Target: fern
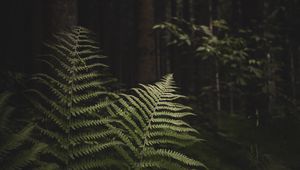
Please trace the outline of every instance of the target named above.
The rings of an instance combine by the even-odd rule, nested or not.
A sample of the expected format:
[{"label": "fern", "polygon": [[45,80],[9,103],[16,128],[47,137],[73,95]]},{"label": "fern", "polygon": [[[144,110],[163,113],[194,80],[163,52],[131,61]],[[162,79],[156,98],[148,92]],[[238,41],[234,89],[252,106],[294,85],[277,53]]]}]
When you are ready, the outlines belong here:
[{"label": "fern", "polygon": [[50,74],[40,73],[36,75],[32,78],[42,84],[46,90],[30,90],[37,95],[38,101],[33,102],[36,107],[43,115],[38,128],[42,134],[46,137],[49,144],[48,152],[55,158],[55,162],[60,166],[60,169],[76,170],[97,169],[101,169],[112,166],[119,166],[121,163],[108,156],[108,150],[120,145],[122,143],[111,139],[119,132],[114,129],[107,128],[107,124],[113,120],[102,114],[105,107],[112,103],[109,93],[105,86],[114,80],[109,79],[105,71],[107,66],[97,61],[106,57],[98,54],[100,50],[97,46],[97,42],[91,38],[91,32],[84,28],[80,27],[74,27],[69,31],[60,33],[54,36],[55,43],[45,44],[49,50],[49,54],[43,56],[47,58],[40,60],[50,67]]},{"label": "fern", "polygon": [[16,122],[12,122],[11,118],[13,113],[16,109],[12,106],[8,105],[8,101],[11,96],[11,94],[7,92],[0,94],[0,142],[0,160],[1,168],[8,170],[12,170],[32,167],[37,166],[39,155],[43,152],[46,147],[46,145],[42,143],[35,142],[31,139],[31,135],[34,128],[34,124],[29,124],[19,130],[15,127],[11,127],[10,128],[11,124],[16,124]]},{"label": "fern", "polygon": [[62,169],[78,170],[97,169],[185,169],[206,168],[202,163],[189,157],[178,151],[188,145],[198,141],[196,130],[182,119],[187,116],[192,115],[191,108],[174,101],[185,97],[176,93],[172,75],[168,75],[159,82],[153,85],[141,85],[143,88],[134,88],[131,94],[117,94],[108,92],[106,86],[114,80],[107,78],[106,70],[107,66],[97,61],[106,57],[99,55],[99,49],[96,42],[90,38],[90,33],[87,29],[80,27],[75,27],[71,30],[54,36],[56,43],[46,45],[51,53],[40,60],[51,68],[49,74],[41,73],[37,74],[32,78],[43,85],[44,90],[31,90],[37,97],[37,101],[34,101],[35,106],[43,115],[38,124],[38,129],[47,139],[49,146],[47,151],[52,157],[46,160],[53,160]]},{"label": "fern", "polygon": [[119,134],[120,139],[124,142],[126,147],[117,147],[117,150],[128,163],[131,169],[192,169],[206,168],[200,161],[192,159],[176,150],[189,144],[199,141],[199,140],[196,136],[198,132],[182,119],[185,117],[193,114],[190,107],[178,103],[174,100],[184,98],[184,96],[177,94],[172,75],[167,75],[159,82],[153,85],[141,85],[142,88],[133,88],[133,94],[121,94],[118,102],[109,106],[109,113],[114,117],[119,118],[120,121],[116,122],[111,126],[123,129]]}]

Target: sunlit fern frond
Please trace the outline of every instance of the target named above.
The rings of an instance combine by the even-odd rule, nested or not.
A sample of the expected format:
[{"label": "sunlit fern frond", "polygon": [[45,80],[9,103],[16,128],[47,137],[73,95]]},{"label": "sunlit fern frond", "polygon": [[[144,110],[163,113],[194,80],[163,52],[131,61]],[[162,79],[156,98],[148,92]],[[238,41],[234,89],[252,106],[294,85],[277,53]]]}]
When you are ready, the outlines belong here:
[{"label": "sunlit fern frond", "polygon": [[16,111],[15,107],[8,104],[8,100],[9,100],[12,94],[7,92],[5,92],[0,94],[0,161],[1,169],[10,170],[14,170],[33,167],[37,166],[37,162],[41,153],[43,152],[47,145],[37,142],[33,142],[31,139],[32,132],[35,126],[32,124],[25,125],[25,127],[14,127],[19,122],[13,121],[12,117],[12,113]]},{"label": "sunlit fern frond", "polygon": [[191,108],[175,101],[178,99],[184,98],[184,96],[177,94],[172,76],[171,74],[166,76],[159,82],[153,85],[141,85],[141,88],[134,88],[132,94],[121,94],[118,102],[111,105],[109,111],[112,116],[120,119],[120,121],[113,126],[125,129],[120,133],[120,137],[126,145],[126,147],[118,147],[117,150],[130,165],[131,169],[168,169],[172,170],[177,169],[186,169],[184,170],[205,168],[205,166],[200,162],[191,158],[178,151],[187,145],[199,141],[197,137],[198,132],[182,119],[190,115],[195,115],[191,112]]},{"label": "sunlit fern frond", "polygon": [[51,68],[45,73],[40,73],[35,75],[33,79],[40,83],[44,89],[40,90],[31,90],[37,97],[38,101],[33,102],[37,109],[43,115],[43,119],[41,119],[38,128],[43,135],[47,137],[49,145],[48,152],[56,158],[56,163],[63,169],[74,170],[99,169],[103,169],[114,165],[118,166],[121,164],[113,159],[108,159],[110,154],[110,149],[122,143],[112,139],[118,131],[107,128],[106,124],[113,120],[109,118],[106,118],[102,111],[108,105],[112,103],[109,93],[105,87],[114,80],[107,77],[105,69],[108,67],[100,60],[106,57],[99,54],[100,49],[97,46],[97,42],[92,39],[90,35],[93,34],[88,30],[81,27],[74,27],[69,31],[60,33],[54,36],[55,43],[46,44],[50,54],[44,56],[41,61]]}]

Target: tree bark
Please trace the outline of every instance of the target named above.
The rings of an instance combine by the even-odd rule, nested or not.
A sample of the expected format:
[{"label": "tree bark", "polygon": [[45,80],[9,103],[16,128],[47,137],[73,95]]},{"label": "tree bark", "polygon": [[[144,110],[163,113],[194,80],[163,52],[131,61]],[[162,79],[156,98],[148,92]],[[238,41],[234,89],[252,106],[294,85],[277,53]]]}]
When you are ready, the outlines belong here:
[{"label": "tree bark", "polygon": [[157,57],[154,52],[155,46],[155,42],[152,28],[154,24],[154,17],[153,0],[137,0],[138,14],[138,37],[137,41],[138,53],[138,58],[137,81],[140,83],[149,83],[157,80],[158,78],[158,68],[157,61],[158,61]]},{"label": "tree bark", "polygon": [[[215,77],[217,100],[216,99],[217,112],[220,113],[222,108],[221,107],[221,95],[220,80],[219,65],[217,57],[219,56],[215,56]],[[214,35],[215,34],[218,33],[216,32],[218,31],[213,28],[213,21],[217,19],[218,19],[218,5],[219,1],[217,0],[210,0],[209,8],[210,14],[210,18],[209,27]]]},{"label": "tree bark", "polygon": [[231,8],[232,12],[231,19],[231,23],[233,30],[234,34],[235,33],[237,32],[241,21],[240,22],[241,9],[240,5],[241,6],[240,2],[241,4],[240,0],[232,0],[231,3]]},{"label": "tree bark", "polygon": [[[160,73],[158,76],[160,77],[165,74],[170,72],[169,60],[168,56],[168,49],[166,44],[170,41],[166,40],[170,37],[169,36],[163,37],[160,31],[156,31],[155,34],[155,41],[156,39],[155,45],[156,43],[155,54],[156,56],[160,56],[158,58],[159,65],[158,66],[159,68],[158,73]],[[170,11],[170,1],[168,0],[163,1],[159,0],[154,0],[155,6],[154,5],[155,11],[155,24],[159,24],[168,20],[169,19]]]},{"label": "tree bark", "polygon": [[229,91],[230,95],[229,93],[230,97],[229,95],[230,99],[230,114],[233,115],[235,111],[234,104],[234,89],[233,85],[230,85],[229,87]]},{"label": "tree bark", "polygon": [[289,51],[290,57],[290,71],[291,69],[290,73],[291,85],[291,90],[292,90],[291,92],[292,100],[295,100],[296,98],[296,76],[295,72],[296,74],[295,67],[295,61],[293,49],[290,47]]},{"label": "tree bark", "polygon": [[186,0],[182,2],[183,4],[182,3],[183,18],[188,21],[190,21],[191,17],[190,4],[191,6],[190,1],[191,0]]},{"label": "tree bark", "polygon": [[45,31],[46,37],[50,35],[55,32],[61,31],[61,30],[72,26],[77,25],[77,0],[44,0],[43,5],[45,13],[44,15],[45,17],[44,22],[45,20],[44,26],[45,24]]}]

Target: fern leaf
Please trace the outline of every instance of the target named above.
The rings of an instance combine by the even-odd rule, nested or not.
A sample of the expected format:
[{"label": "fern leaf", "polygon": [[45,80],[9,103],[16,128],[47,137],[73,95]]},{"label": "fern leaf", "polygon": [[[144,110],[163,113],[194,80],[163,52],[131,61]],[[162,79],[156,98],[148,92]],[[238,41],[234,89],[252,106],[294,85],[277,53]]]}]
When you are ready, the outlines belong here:
[{"label": "fern leaf", "polygon": [[199,167],[205,167],[202,163],[187,156],[177,151],[176,148],[181,147],[185,147],[189,144],[200,141],[202,141],[195,136],[199,133],[181,118],[195,114],[191,113],[191,108],[176,102],[177,99],[185,97],[176,93],[176,87],[172,78],[172,75],[167,75],[159,82],[153,85],[141,85],[141,88],[134,88],[130,94],[120,94],[118,102],[112,105],[110,111],[111,115],[121,120],[112,125],[123,130],[122,134],[127,135],[126,139],[130,141],[123,141],[126,147],[119,148],[119,152],[128,163],[131,169],[146,169],[150,168],[155,169],[193,169]]},{"label": "fern leaf", "polygon": [[[103,153],[109,148],[113,149],[123,143],[115,140],[116,136],[119,136],[119,132],[114,128],[109,128],[108,124],[114,121],[115,119],[107,117],[105,108],[113,103],[110,96],[110,92],[108,92],[106,86],[114,80],[107,76],[106,70],[107,66],[98,61],[106,57],[99,54],[100,49],[97,45],[98,43],[91,38],[91,32],[85,28],[79,27],[73,27],[72,29],[54,35],[54,43],[44,43],[50,54],[42,55],[47,57],[40,60],[51,70],[47,72],[35,74],[33,78],[36,82],[41,84],[46,91],[38,89],[30,90],[35,97],[34,105],[38,111],[42,112],[42,118],[38,130],[40,131],[44,141],[48,142],[49,146],[46,152],[54,158],[54,164],[56,164],[62,169],[80,169],[84,170],[109,166],[117,163],[116,159],[112,159],[108,161]],[[83,165],[84,162],[88,164]]]}]

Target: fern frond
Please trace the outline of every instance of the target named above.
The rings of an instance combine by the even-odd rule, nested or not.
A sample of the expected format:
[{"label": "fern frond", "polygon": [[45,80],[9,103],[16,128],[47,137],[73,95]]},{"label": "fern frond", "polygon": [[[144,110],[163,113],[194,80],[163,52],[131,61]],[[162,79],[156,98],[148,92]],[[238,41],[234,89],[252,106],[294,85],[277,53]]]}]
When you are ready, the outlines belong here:
[{"label": "fern frond", "polygon": [[170,158],[185,164],[191,166],[206,167],[202,163],[193,159],[189,158],[186,156],[178,152],[172,151],[173,150],[161,149],[154,150],[150,149],[147,149],[142,153],[145,158],[149,157],[150,159],[154,157],[158,158],[156,157]]},{"label": "fern frond", "polygon": [[108,92],[107,86],[116,80],[106,75],[107,66],[98,61],[106,57],[99,54],[100,50],[96,41],[91,38],[91,31],[81,27],[75,27],[70,30],[53,35],[56,43],[45,44],[50,53],[44,56],[51,56],[40,60],[50,68],[49,74],[42,73],[36,74],[32,79],[41,84],[46,91],[40,90],[30,90],[36,97],[35,105],[38,111],[43,115],[38,128],[46,141],[50,141],[46,151],[55,158],[54,162],[62,169],[79,170],[116,168],[121,169],[193,169],[205,166],[200,162],[190,158],[184,154],[177,151],[178,147],[184,147],[191,143],[201,141],[197,137],[198,132],[182,119],[187,116],[194,115],[191,108],[175,101],[186,97],[176,93],[177,88],[171,74],[166,76],[161,81],[151,85],[143,85],[139,88],[135,88],[128,94],[116,94]]},{"label": "fern frond", "polygon": [[105,142],[107,143],[100,142],[102,143],[96,144],[94,143],[89,145],[89,144],[83,146],[77,149],[74,149],[71,153],[70,157],[74,159],[77,157],[82,157],[91,154],[96,153],[105,149],[111,148],[117,146],[117,145],[121,145],[123,143],[116,141]]},{"label": "fern frond", "polygon": [[116,127],[123,129],[123,134],[128,136],[129,141],[123,141],[127,147],[118,149],[120,155],[124,156],[124,160],[127,160],[131,169],[193,169],[199,167],[206,168],[202,163],[187,156],[177,151],[176,148],[180,147],[184,147],[192,143],[200,141],[197,137],[198,132],[182,119],[187,116],[194,115],[191,111],[191,108],[176,102],[177,99],[185,97],[176,93],[176,87],[173,80],[172,75],[167,75],[159,82],[153,85],[141,85],[141,88],[135,88],[132,90],[132,94],[120,94],[120,98],[116,104],[111,105],[110,112],[112,116],[120,119],[120,121],[113,124]]},{"label": "fern frond", "polygon": [[[108,163],[104,153],[109,149],[113,149],[123,143],[114,139],[119,132],[114,128],[110,129],[107,125],[115,120],[106,116],[105,108],[113,102],[111,99],[110,94],[106,89],[106,85],[113,81],[106,72],[107,66],[98,61],[106,57],[99,54],[100,49],[97,45],[98,43],[91,38],[91,32],[85,28],[79,27],[75,27],[70,30],[63,32],[54,35],[55,43],[44,43],[49,51],[41,61],[51,70],[46,73],[38,73],[33,76],[33,80],[41,84],[46,91],[35,89],[29,91],[36,97],[34,104],[39,112],[42,112],[42,118],[38,129],[44,138],[49,144],[47,151],[52,156],[55,163],[59,165],[61,169],[80,169],[84,170],[108,166],[117,162],[115,159],[111,159]],[[84,161],[86,165],[82,164]]]}]

